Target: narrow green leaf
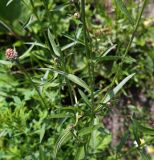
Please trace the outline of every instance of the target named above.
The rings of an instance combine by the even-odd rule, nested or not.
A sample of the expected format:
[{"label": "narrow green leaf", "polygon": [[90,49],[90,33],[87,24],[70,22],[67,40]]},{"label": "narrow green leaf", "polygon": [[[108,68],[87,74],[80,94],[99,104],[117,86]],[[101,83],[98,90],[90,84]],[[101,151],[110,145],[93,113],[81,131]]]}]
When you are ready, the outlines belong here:
[{"label": "narrow green leaf", "polygon": [[76,76],[72,74],[69,74],[65,72],[59,70],[46,68],[40,68],[40,70],[49,70],[49,71],[57,73],[62,75],[71,81],[80,86],[87,90],[89,92],[91,92],[91,89],[90,88],[83,80]]},{"label": "narrow green leaf", "polygon": [[13,34],[13,32],[9,25],[8,25],[4,22],[1,20],[0,21],[0,25],[1,25],[10,32],[12,32]]},{"label": "narrow green leaf", "polygon": [[71,131],[72,127],[70,125],[69,127],[65,129],[59,137],[56,143],[54,151],[55,155],[56,158],[56,156],[58,151],[64,143],[65,143],[70,139],[72,134]]},{"label": "narrow green leaf", "polygon": [[9,0],[6,5],[7,6],[9,6],[13,1],[14,0]]},{"label": "narrow green leaf", "polygon": [[115,0],[116,3],[121,12],[126,16],[132,25],[134,25],[134,21],[131,16],[128,10],[127,9],[127,8],[122,0]]},{"label": "narrow green leaf", "polygon": [[30,56],[30,53],[33,48],[35,45],[35,43],[33,43],[26,52],[25,52],[18,58],[21,60],[25,58]]},{"label": "narrow green leaf", "polygon": [[95,125],[88,127],[86,127],[80,130],[78,135],[80,136],[80,137],[91,133],[95,130],[99,129],[99,128],[103,126],[100,124],[97,125]]},{"label": "narrow green leaf", "polygon": [[104,56],[108,55],[108,53],[112,52],[110,51],[116,48],[117,44],[116,44],[114,45],[113,45],[100,55],[100,57],[106,57]]},{"label": "narrow green leaf", "polygon": [[79,88],[79,92],[85,103],[90,107],[91,107],[91,104],[89,100],[88,101],[88,97],[83,93],[85,92],[82,92]]},{"label": "narrow green leaf", "polygon": [[59,57],[61,55],[61,51],[59,46],[55,43],[54,37],[51,33],[49,29],[48,30],[48,37],[51,45],[55,54],[55,55]]},{"label": "narrow green leaf", "polygon": [[41,43],[35,42],[25,42],[27,43],[23,43],[25,44],[37,46],[44,48],[49,49],[47,46]]},{"label": "narrow green leaf", "polygon": [[111,90],[103,101],[104,104],[105,102],[105,104],[111,100],[120,90],[128,81],[129,80],[135,75],[134,73],[128,76],[123,80],[112,90]]},{"label": "narrow green leaf", "polygon": [[71,43],[70,43],[66,45],[61,48],[61,51],[63,51],[70,48],[74,46],[79,42],[76,41]]},{"label": "narrow green leaf", "polygon": [[49,115],[49,118],[53,119],[60,118],[64,118],[69,117],[71,116],[65,113],[61,113],[59,114],[53,114]]},{"label": "narrow green leaf", "polygon": [[40,143],[41,143],[45,133],[45,124],[43,124],[40,130]]},{"label": "narrow green leaf", "polygon": [[6,65],[10,65],[8,66],[12,65],[12,62],[3,60],[0,60],[0,64]]},{"label": "narrow green leaf", "polygon": [[85,146],[80,146],[79,148],[78,146],[77,152],[75,156],[75,160],[83,160],[85,156],[84,147]]},{"label": "narrow green leaf", "polygon": [[84,88],[89,92],[91,92],[90,88],[89,87],[83,80],[76,76],[72,74],[67,74],[66,77],[73,82]]},{"label": "narrow green leaf", "polygon": [[33,15],[31,15],[28,19],[23,26],[24,29],[29,27],[31,23],[32,25],[33,21]]}]

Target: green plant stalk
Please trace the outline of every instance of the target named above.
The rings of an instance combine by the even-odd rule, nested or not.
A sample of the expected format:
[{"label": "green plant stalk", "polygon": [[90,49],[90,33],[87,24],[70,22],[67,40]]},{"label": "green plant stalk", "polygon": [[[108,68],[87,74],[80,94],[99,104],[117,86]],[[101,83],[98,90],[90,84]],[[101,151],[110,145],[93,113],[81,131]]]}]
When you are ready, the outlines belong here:
[{"label": "green plant stalk", "polygon": [[14,61],[16,62],[16,63],[20,68],[28,79],[31,84],[37,92],[39,97],[41,101],[43,106],[46,108],[48,108],[46,103],[44,99],[38,89],[34,82],[33,82],[31,78],[27,72],[24,68],[19,61],[19,60]]},{"label": "green plant stalk", "polygon": [[[94,64],[92,60],[92,52],[91,48],[92,44],[91,43],[89,47],[89,42],[91,42],[91,40],[87,30],[86,20],[85,17],[86,17],[85,12],[85,0],[81,0],[81,16],[83,25],[84,39],[85,46],[86,52],[86,56],[88,60],[88,73],[90,77],[90,81],[91,93],[91,99],[92,111],[91,109],[92,114],[91,114],[92,116],[90,118],[90,122],[87,124],[92,125],[93,125],[95,115],[94,114]],[[90,134],[88,137],[87,135],[87,142],[84,147],[85,151],[85,157],[87,160],[86,156],[88,153],[88,147],[90,142],[91,136]]]},{"label": "green plant stalk", "polygon": [[[132,43],[135,36],[135,34],[139,26],[139,23],[141,19],[145,6],[147,2],[147,0],[144,0],[143,5],[141,9],[141,11],[137,19],[133,32],[129,42],[123,56],[121,63],[120,62],[119,67],[118,71],[119,71],[119,70],[122,66],[124,62],[124,59],[127,55],[130,49]],[[120,72],[116,72],[118,73]]]},{"label": "green plant stalk", "polygon": [[[142,8],[138,18],[137,19],[137,23],[136,21],[135,27],[129,42],[124,54],[124,57],[127,55],[132,43],[135,36],[135,34],[138,28],[139,24],[140,21],[145,7],[147,2],[147,0],[144,0]],[[123,61],[122,60],[122,62],[123,62]]]},{"label": "green plant stalk", "polygon": [[94,92],[93,94],[94,90],[94,65],[92,61],[91,49],[90,51],[89,47],[88,40],[90,40],[90,38],[87,32],[87,27],[85,17],[85,0],[81,0],[81,8],[82,20],[83,26],[84,38],[86,53],[86,55],[88,59],[88,73],[90,77],[91,94],[91,102],[94,110]]}]

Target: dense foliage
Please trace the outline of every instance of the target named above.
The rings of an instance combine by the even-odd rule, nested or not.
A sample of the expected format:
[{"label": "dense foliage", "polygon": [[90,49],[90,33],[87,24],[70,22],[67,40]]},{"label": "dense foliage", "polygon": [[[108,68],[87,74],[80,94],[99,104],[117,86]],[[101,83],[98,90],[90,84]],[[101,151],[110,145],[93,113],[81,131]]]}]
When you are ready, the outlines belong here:
[{"label": "dense foliage", "polygon": [[[152,159],[154,154],[154,149],[152,145],[154,142],[154,74],[154,19],[148,17],[144,11],[148,4],[148,0],[135,1],[131,0],[126,2],[121,0],[112,0],[112,6],[107,7],[105,1],[101,0],[59,0],[0,0],[0,107],[0,159],[13,160],[48,160],[56,159],[59,160],[93,160]],[[18,52],[18,58],[11,55]]]}]

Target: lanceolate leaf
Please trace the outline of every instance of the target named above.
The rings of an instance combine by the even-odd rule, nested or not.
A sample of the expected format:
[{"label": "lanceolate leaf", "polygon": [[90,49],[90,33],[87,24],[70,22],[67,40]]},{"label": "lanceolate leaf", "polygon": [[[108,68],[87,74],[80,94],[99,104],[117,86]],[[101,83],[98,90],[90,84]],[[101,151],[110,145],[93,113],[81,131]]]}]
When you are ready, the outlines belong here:
[{"label": "lanceolate leaf", "polygon": [[91,106],[91,104],[89,100],[88,101],[88,97],[83,93],[85,92],[82,92],[79,88],[79,92],[81,96],[85,102],[90,108]]},{"label": "lanceolate leaf", "polygon": [[66,77],[73,82],[84,88],[89,92],[90,92],[90,88],[89,87],[83,80],[76,76],[72,74],[67,74]]},{"label": "lanceolate leaf", "polygon": [[72,127],[69,127],[65,129],[63,133],[62,131],[62,133],[59,137],[56,143],[54,153],[56,158],[56,156],[58,151],[64,143],[65,143],[70,139],[72,134],[71,131]]},{"label": "lanceolate leaf", "polygon": [[6,5],[7,6],[9,6],[13,1],[14,0],[9,0]]},{"label": "lanceolate leaf", "polygon": [[103,101],[104,104],[105,102],[105,104],[111,100],[120,90],[125,84],[126,82],[127,84],[127,81],[131,79],[134,75],[134,73],[128,76],[124,79],[112,90],[111,90]]},{"label": "lanceolate leaf", "polygon": [[121,12],[126,16],[132,25],[134,25],[134,22],[128,10],[127,9],[127,8],[122,0],[115,0],[116,3]]},{"label": "lanceolate leaf", "polygon": [[48,37],[51,45],[55,54],[55,55],[59,57],[61,52],[60,48],[56,43],[54,39],[54,37],[51,33],[49,29],[48,30]]},{"label": "lanceolate leaf", "polygon": [[64,76],[71,81],[85,89],[89,92],[91,92],[90,88],[83,80],[76,76],[72,74],[69,74],[65,72],[58,70],[45,68],[41,68],[41,70],[47,70],[60,74]]},{"label": "lanceolate leaf", "polygon": [[41,128],[40,131],[40,143],[41,143],[45,133],[45,126],[46,128],[45,124],[46,123],[44,123]]}]

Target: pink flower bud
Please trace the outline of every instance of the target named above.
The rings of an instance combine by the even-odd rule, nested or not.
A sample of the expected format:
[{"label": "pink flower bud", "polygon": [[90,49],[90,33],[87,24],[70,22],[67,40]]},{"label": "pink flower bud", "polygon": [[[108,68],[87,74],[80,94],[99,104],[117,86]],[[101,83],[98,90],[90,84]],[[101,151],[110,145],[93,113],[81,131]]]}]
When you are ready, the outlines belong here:
[{"label": "pink flower bud", "polygon": [[6,48],[6,53],[5,54],[7,59],[11,60],[16,59],[17,59],[18,55],[16,51],[14,49],[10,48],[8,48],[7,50]]}]

